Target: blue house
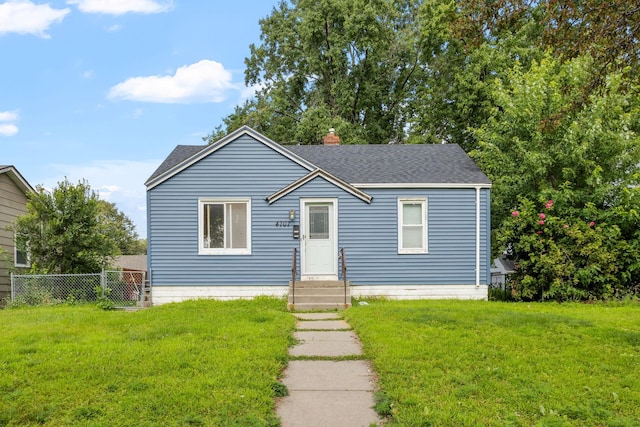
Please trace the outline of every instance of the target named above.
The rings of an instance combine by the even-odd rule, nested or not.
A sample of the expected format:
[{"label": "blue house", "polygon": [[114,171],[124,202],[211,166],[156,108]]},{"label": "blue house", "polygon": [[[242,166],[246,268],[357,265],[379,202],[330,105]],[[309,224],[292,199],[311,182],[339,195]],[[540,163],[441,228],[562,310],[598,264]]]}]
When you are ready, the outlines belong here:
[{"label": "blue house", "polygon": [[234,299],[265,295],[282,296],[297,292],[289,286],[297,284],[300,296],[306,284],[344,281],[343,260],[346,267],[348,293],[353,296],[378,296],[397,299],[447,298],[486,299],[490,275],[490,181],[460,147],[454,144],[430,145],[340,145],[338,136],[331,133],[325,137],[325,145],[279,145],[247,126],[210,145],[177,146],[147,181],[148,259],[153,304],[159,304],[196,298]]}]

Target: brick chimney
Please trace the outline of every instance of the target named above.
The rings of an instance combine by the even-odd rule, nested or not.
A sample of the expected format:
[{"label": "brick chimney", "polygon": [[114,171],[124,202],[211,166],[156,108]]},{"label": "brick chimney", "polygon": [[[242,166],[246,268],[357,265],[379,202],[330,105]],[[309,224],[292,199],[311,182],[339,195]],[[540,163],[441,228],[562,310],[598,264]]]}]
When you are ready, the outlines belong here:
[{"label": "brick chimney", "polygon": [[334,128],[330,128],[328,133],[323,139],[323,144],[326,145],[340,145],[340,138],[339,136],[335,134],[335,130]]}]

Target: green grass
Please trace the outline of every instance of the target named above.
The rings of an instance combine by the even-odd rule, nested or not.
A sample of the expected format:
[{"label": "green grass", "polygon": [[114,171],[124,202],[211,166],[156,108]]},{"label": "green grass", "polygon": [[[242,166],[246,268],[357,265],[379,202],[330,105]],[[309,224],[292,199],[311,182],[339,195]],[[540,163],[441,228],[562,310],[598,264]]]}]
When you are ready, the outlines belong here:
[{"label": "green grass", "polygon": [[295,320],[287,311],[284,300],[261,298],[253,301],[197,301],[166,305],[132,313],[119,311],[107,312],[92,306],[62,306],[0,310],[0,426],[60,425],[75,426],[278,426],[273,397],[282,393],[278,377],[286,365]]},{"label": "green grass", "polygon": [[[198,301],[166,305],[137,312],[106,312],[94,306],[59,306],[0,310],[0,426],[120,426],[278,426],[273,400],[288,393],[278,379],[287,362],[295,320],[286,310],[284,300],[262,298],[251,301]],[[640,305],[523,304],[463,301],[370,301],[368,306],[354,306],[344,314],[364,342],[365,356],[372,361],[380,379],[376,410],[390,417],[389,426],[640,426]]]},{"label": "green grass", "polygon": [[390,416],[389,425],[422,426],[640,426],[640,305],[528,304],[461,301],[394,301],[372,300],[365,306],[356,306],[346,311],[346,319],[361,337],[366,357],[371,360],[379,376],[380,392],[377,396],[377,410]]}]

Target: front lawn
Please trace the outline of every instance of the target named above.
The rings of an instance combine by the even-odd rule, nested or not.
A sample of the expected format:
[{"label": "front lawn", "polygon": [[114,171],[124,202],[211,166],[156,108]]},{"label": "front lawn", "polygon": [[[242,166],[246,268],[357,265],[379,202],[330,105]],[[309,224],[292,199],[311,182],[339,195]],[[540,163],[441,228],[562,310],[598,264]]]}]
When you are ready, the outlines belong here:
[{"label": "front lawn", "polygon": [[0,426],[58,425],[73,426],[260,426],[278,425],[274,407],[274,392],[277,388],[276,380],[286,364],[295,319],[287,311],[283,300],[261,298],[253,301],[195,301],[161,306],[133,313],[118,311],[106,312],[93,306],[66,306],[27,308],[0,311]]},{"label": "front lawn", "polygon": [[[58,425],[73,426],[267,426],[279,424],[274,411],[274,396],[279,389],[278,376],[286,364],[295,321],[283,300],[263,298],[251,301],[197,301],[161,306],[133,313],[101,311],[94,306],[64,306],[0,310],[0,426]],[[344,316],[361,337],[366,354],[379,374],[380,388],[378,410],[391,414],[389,425],[416,426],[640,426],[640,305],[524,304],[463,301],[370,301],[347,310]]]},{"label": "front lawn", "polygon": [[422,426],[640,426],[640,308],[638,304],[629,305],[539,304],[460,301],[386,301],[370,300],[366,306],[357,304],[346,312],[346,319],[358,333],[364,345],[365,356],[371,360],[380,378],[379,410],[392,415],[389,425]]}]

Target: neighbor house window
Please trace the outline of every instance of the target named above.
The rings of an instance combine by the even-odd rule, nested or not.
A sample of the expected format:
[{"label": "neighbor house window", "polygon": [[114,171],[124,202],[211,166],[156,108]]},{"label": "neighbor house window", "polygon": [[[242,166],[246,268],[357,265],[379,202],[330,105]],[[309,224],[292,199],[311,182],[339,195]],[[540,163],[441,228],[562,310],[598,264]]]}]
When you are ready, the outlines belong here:
[{"label": "neighbor house window", "polygon": [[26,239],[15,235],[14,246],[14,265],[17,267],[30,267],[29,253],[27,244]]},{"label": "neighbor house window", "polygon": [[251,226],[251,204],[249,199],[230,199],[226,200],[210,199],[199,199],[199,254],[251,254],[251,238],[250,234]]},{"label": "neighbor house window", "polygon": [[404,254],[427,253],[427,201],[425,197],[418,199],[398,199],[398,253]]}]

